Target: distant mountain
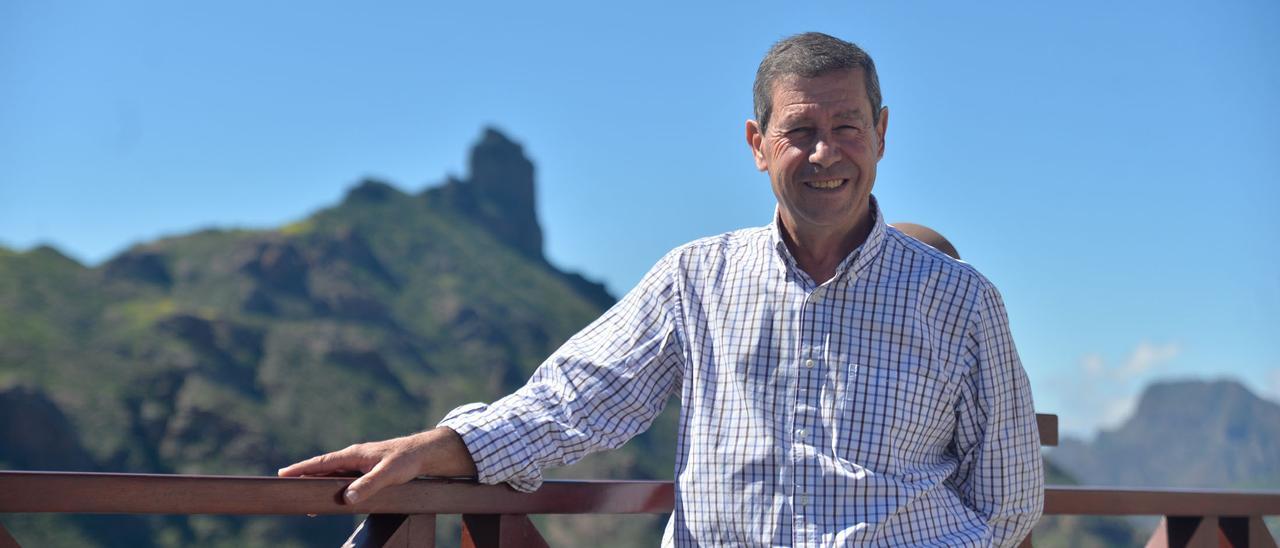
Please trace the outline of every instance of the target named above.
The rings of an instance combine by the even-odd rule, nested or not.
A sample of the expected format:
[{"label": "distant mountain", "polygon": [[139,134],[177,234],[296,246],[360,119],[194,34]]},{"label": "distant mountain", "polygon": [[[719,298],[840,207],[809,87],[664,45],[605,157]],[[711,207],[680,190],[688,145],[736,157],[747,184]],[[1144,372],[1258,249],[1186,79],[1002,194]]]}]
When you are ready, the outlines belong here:
[{"label": "distant mountain", "polygon": [[[359,441],[389,437],[430,427],[450,408],[465,402],[490,401],[517,388],[549,353],[614,302],[603,286],[549,265],[542,252],[542,235],[534,209],[534,167],[520,146],[495,129],[486,129],[470,154],[470,175],[412,194],[375,179],[361,182],[338,204],[276,230],[208,230],[137,245],[97,267],[85,267],[48,246],[20,252],[0,248],[0,468],[227,474],[272,474],[282,464]],[[225,545],[298,546],[333,545],[351,532],[351,517],[243,518],[224,516],[105,517],[5,516],[4,523],[26,545],[148,546]],[[676,413],[669,409],[650,431],[618,451],[593,457],[557,475],[653,478],[671,477],[673,445]],[[657,518],[581,521],[548,518],[548,535],[565,540],[587,531],[644,545],[656,542]]]},{"label": "distant mountain", "polygon": [[[1055,483],[1101,485],[1110,486],[1243,489],[1252,488],[1280,489],[1280,404],[1257,397],[1239,382],[1226,380],[1212,381],[1185,380],[1156,382],[1145,389],[1132,416],[1115,430],[1103,431],[1092,441],[1065,438],[1058,447],[1049,451],[1046,462],[1061,475]],[[1046,518],[1036,530],[1037,546],[1132,546],[1142,544],[1155,526],[1150,520],[1066,516]]]},{"label": "distant mountain", "polygon": [[1050,458],[1084,483],[1097,485],[1220,488],[1280,488],[1280,404],[1260,398],[1236,381],[1187,381],[1155,382],[1144,391],[1132,416],[1115,430],[1101,432],[1090,442],[1068,438],[1048,454]]}]

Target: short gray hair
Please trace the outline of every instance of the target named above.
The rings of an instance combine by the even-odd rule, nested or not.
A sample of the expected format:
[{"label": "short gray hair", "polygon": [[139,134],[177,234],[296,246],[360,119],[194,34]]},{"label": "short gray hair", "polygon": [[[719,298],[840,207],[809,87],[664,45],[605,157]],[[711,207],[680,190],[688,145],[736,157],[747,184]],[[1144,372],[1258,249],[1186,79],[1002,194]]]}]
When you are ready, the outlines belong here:
[{"label": "short gray hair", "polygon": [[762,130],[767,127],[772,110],[772,86],[780,76],[795,75],[806,78],[815,78],[839,70],[862,69],[867,95],[871,104],[873,121],[878,124],[882,99],[876,69],[871,57],[855,44],[819,32],[808,32],[784,38],[773,45],[759,65],[753,88],[755,117]]}]

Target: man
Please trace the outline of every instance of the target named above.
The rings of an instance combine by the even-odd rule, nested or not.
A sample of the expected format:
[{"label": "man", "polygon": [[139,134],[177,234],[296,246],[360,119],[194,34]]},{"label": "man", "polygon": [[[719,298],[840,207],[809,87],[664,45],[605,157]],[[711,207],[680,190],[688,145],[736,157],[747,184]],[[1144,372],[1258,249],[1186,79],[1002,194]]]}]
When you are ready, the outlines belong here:
[{"label": "man", "polygon": [[349,502],[363,500],[384,487],[423,475],[475,475],[484,483],[507,482],[520,491],[538,488],[542,468],[573,462],[592,451],[616,447],[647,427],[672,392],[682,400],[672,532],[676,545],[894,545],[979,546],[1015,544],[1026,535],[1041,513],[1043,483],[1038,437],[1028,384],[1013,345],[1001,299],[992,285],[972,268],[887,226],[871,193],[888,123],[872,59],[854,45],[819,33],[806,33],[776,43],[759,66],[754,91],[756,119],[746,123],[746,137],[757,167],[768,174],[779,205],[770,225],[698,240],[669,252],[624,299],[550,356],[522,389],[490,405],[472,404],[453,410],[435,430],[389,441],[358,445],[287,467],[281,475],[319,474],[343,469],[366,472],[346,492]]}]

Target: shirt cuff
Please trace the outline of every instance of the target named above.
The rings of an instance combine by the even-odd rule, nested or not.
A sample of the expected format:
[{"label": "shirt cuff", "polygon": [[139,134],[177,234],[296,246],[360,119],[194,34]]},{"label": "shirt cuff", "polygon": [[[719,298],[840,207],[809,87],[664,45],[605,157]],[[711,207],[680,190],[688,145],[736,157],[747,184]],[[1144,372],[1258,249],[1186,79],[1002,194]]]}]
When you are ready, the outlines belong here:
[{"label": "shirt cuff", "polygon": [[529,449],[523,442],[524,438],[510,422],[503,419],[500,412],[483,403],[464,404],[450,412],[436,426],[447,427],[455,431],[463,440],[475,463],[480,483],[491,484],[506,482],[517,491],[532,492],[542,484],[542,475],[533,462]]}]

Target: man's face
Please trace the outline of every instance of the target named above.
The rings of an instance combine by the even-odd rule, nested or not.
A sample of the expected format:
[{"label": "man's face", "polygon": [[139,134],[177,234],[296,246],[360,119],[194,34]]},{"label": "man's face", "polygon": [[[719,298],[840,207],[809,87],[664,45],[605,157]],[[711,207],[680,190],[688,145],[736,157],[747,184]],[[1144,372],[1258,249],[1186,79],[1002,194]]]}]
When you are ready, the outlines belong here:
[{"label": "man's face", "polygon": [[756,121],[747,121],[747,135],[758,169],[768,172],[784,225],[792,233],[826,234],[852,230],[869,215],[869,197],[875,180],[877,163],[883,155],[888,112],[885,108],[876,124],[860,69],[833,72],[813,79],[787,74],[774,82],[772,92],[772,112],[767,128],[762,130]]}]

